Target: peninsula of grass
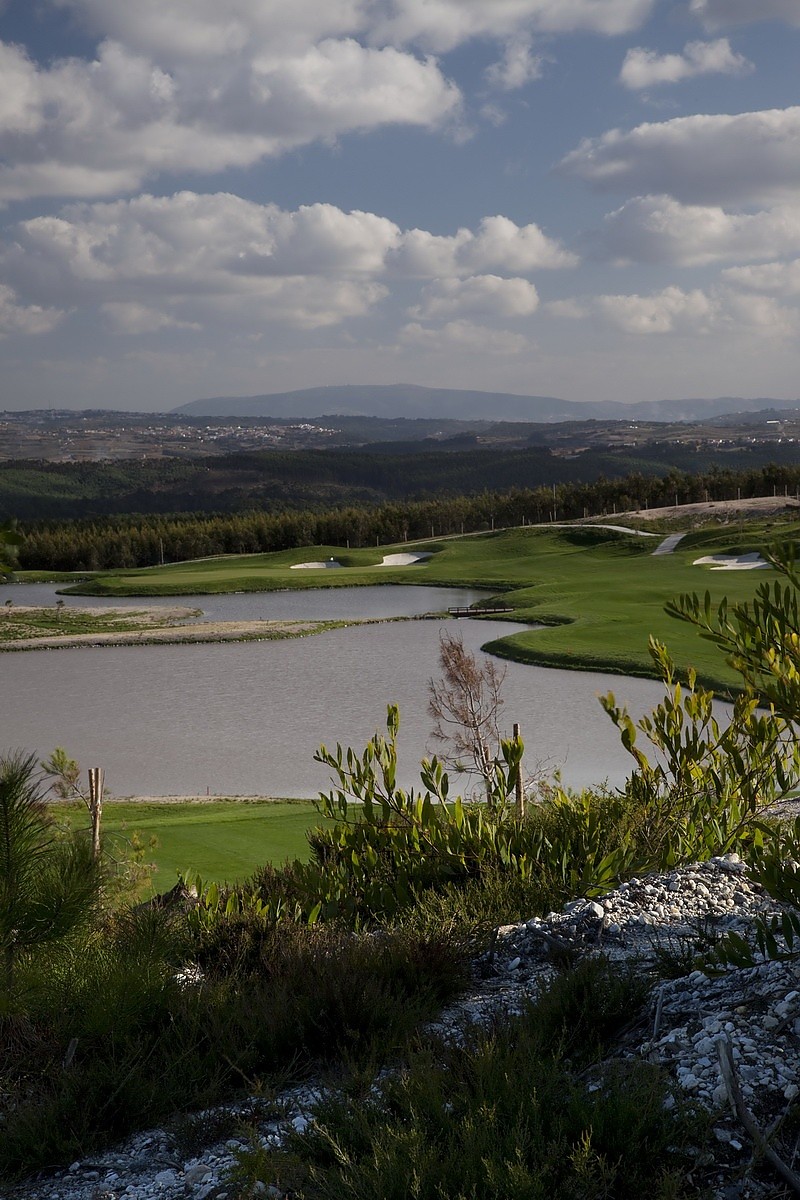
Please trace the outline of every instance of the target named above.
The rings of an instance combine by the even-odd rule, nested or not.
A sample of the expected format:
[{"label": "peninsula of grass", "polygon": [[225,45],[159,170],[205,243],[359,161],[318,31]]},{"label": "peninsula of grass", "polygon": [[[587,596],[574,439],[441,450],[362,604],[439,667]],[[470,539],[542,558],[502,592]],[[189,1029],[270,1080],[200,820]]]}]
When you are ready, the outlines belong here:
[{"label": "peninsula of grass", "polygon": [[[394,584],[482,588],[510,607],[507,619],[540,627],[491,641],[485,648],[502,657],[537,665],[645,676],[656,675],[647,650],[649,634],[668,643],[678,666],[694,665],[702,679],[724,689],[736,680],[710,645],[689,626],[666,617],[663,604],[680,593],[709,591],[714,604],[727,597],[730,603],[750,599],[761,582],[774,578],[772,570],[718,572],[694,564],[695,558],[716,553],[737,553],[763,549],[778,537],[796,538],[800,532],[797,522],[779,526],[754,523],[744,528],[720,527],[690,534],[671,555],[653,556],[659,539],[586,526],[553,529],[530,527],[464,537],[354,551],[334,546],[307,547],[271,554],[221,557],[101,576],[70,590],[83,594],[161,596],[244,591]],[[431,557],[407,567],[383,567],[382,556],[409,550],[427,553]],[[341,569],[290,569],[298,563],[331,559],[341,562]]]},{"label": "peninsula of grass", "polygon": [[353,622],[345,620],[261,620],[218,622],[197,620],[202,610],[161,606],[145,609],[69,608],[65,605],[45,608],[8,607],[0,609],[0,652],[84,647],[161,644],[187,644],[283,640],[309,636],[347,626]]},{"label": "peninsula of grass", "polygon": [[[266,863],[278,865],[289,859],[308,860],[309,850],[306,834],[309,829],[326,823],[311,801],[251,800],[213,798],[207,801],[167,802],[106,801],[103,808],[103,832],[112,855],[125,859],[135,845],[144,863],[152,866],[143,895],[165,892],[175,884],[178,874],[197,873],[204,881],[232,882],[248,878],[260,866]],[[87,811],[81,803],[60,804],[54,814],[73,829],[87,826]]]},{"label": "peninsula of grass", "polygon": [[152,631],[156,628],[170,628],[193,614],[188,610],[167,609],[144,611],[133,610],[71,608],[62,602],[63,607],[19,607],[11,605],[0,607],[0,646],[42,638],[65,638],[97,634],[126,634]]}]

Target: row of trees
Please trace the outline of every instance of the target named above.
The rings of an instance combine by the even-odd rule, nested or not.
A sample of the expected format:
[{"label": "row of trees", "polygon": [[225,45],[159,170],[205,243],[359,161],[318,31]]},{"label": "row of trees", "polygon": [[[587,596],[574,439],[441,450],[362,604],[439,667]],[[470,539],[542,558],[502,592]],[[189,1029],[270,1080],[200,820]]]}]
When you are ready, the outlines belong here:
[{"label": "row of trees", "polygon": [[260,511],[220,514],[133,515],[78,521],[28,523],[24,527],[24,541],[18,553],[21,569],[68,570],[125,569],[220,554],[269,552],[314,545],[369,546],[587,516],[606,517],[630,509],[768,495],[795,495],[800,487],[800,467],[770,467],[746,472],[719,471],[697,474],[671,472],[662,478],[635,474],[624,478],[474,494],[315,510]]}]

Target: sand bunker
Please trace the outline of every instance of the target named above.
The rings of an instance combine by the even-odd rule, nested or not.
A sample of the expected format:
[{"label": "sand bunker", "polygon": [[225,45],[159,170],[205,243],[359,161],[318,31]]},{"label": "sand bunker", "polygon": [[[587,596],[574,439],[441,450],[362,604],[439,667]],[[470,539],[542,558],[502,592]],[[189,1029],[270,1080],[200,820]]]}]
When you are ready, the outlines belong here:
[{"label": "sand bunker", "polygon": [[[385,567],[390,566],[395,567],[412,565],[423,561],[431,557],[430,552],[418,552],[416,553],[397,553],[384,556],[380,565]],[[341,563],[332,558],[325,561],[316,561],[297,564],[293,564],[291,569],[321,569],[342,568]]]},{"label": "sand bunker", "polygon": [[291,569],[330,569],[343,567],[341,563],[332,558],[325,561],[315,561],[291,565]]},{"label": "sand bunker", "polygon": [[384,556],[381,565],[384,566],[403,566],[412,565],[426,560],[431,557],[431,553],[427,552],[418,552],[416,553],[397,553]]},{"label": "sand bunker", "polygon": [[769,567],[770,564],[765,561],[758,552],[755,552],[737,556],[727,555],[715,555],[707,556],[694,560],[693,565],[708,565],[713,570],[749,570]]}]

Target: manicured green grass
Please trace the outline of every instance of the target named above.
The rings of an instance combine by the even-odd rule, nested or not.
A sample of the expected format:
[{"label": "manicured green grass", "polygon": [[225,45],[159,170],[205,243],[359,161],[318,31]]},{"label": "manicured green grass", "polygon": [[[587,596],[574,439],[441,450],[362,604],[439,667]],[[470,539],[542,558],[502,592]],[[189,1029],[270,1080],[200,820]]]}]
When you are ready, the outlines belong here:
[{"label": "manicured green grass", "polygon": [[[527,528],[418,544],[412,548],[431,552],[431,559],[407,568],[386,568],[375,565],[383,554],[410,549],[405,545],[350,552],[334,546],[310,547],[273,554],[211,559],[105,576],[79,588],[104,594],[147,595],[363,585],[379,583],[482,587],[494,592],[514,609],[512,620],[548,625],[546,629],[518,633],[490,644],[493,652],[522,662],[641,675],[654,674],[646,646],[650,634],[668,643],[679,665],[694,664],[702,677],[724,686],[736,680],[715,650],[690,627],[665,616],[664,603],[678,593],[709,590],[714,604],[726,597],[732,602],[751,598],[760,583],[775,576],[768,570],[717,572],[693,565],[693,559],[709,553],[763,548],[779,535],[797,538],[800,526],[752,523],[746,529],[717,527],[702,535],[694,534],[671,555],[653,557],[658,540],[579,526],[563,529]],[[346,566],[341,570],[290,570],[290,564],[334,557]]]},{"label": "manicured green grass", "polygon": [[[197,871],[202,879],[232,882],[245,879],[259,866],[267,862],[278,864],[288,859],[306,859],[310,855],[305,833],[312,826],[325,823],[310,802],[213,800],[209,802],[145,804],[107,801],[103,810],[103,830],[112,847],[116,844],[122,850],[134,833],[143,845],[145,861],[157,864],[152,876],[152,891],[167,891],[175,883],[178,872]],[[69,804],[59,809],[58,815],[64,815],[74,827],[86,824],[86,811],[82,806]],[[148,844],[154,836],[158,844],[152,850]]]},{"label": "manicured green grass", "polygon": [[[420,570],[420,566],[399,569],[385,568],[380,565],[383,555],[405,549],[401,546],[352,551],[334,546],[316,546],[265,554],[235,555],[193,560],[159,567],[134,569],[119,573],[106,573],[68,589],[64,593],[104,596],[214,594],[242,591],[257,591],[328,586],[349,586],[382,582],[411,582],[403,577]],[[292,565],[309,561],[322,561],[332,558],[339,562],[343,569],[291,570]]]}]

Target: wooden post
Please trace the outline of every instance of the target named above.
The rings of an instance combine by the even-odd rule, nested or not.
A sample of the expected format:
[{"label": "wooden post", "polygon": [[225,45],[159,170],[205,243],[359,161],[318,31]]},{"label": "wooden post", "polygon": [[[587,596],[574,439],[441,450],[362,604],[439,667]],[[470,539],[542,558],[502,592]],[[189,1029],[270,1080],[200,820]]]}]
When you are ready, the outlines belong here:
[{"label": "wooden post", "polygon": [[489,749],[487,745],[479,738],[479,753],[482,760],[483,768],[484,783],[486,791],[487,808],[491,810],[494,808],[491,787],[491,761]]},{"label": "wooden post", "polygon": [[92,849],[95,860],[100,858],[100,830],[102,811],[104,783],[104,769],[95,767],[89,769],[90,812],[92,831]]},{"label": "wooden post", "polygon": [[[523,783],[522,770],[522,762],[520,761],[516,784],[516,807],[518,819],[523,820],[526,814],[526,807]],[[519,740],[521,736],[519,723],[513,723],[513,736],[515,740]]]}]

